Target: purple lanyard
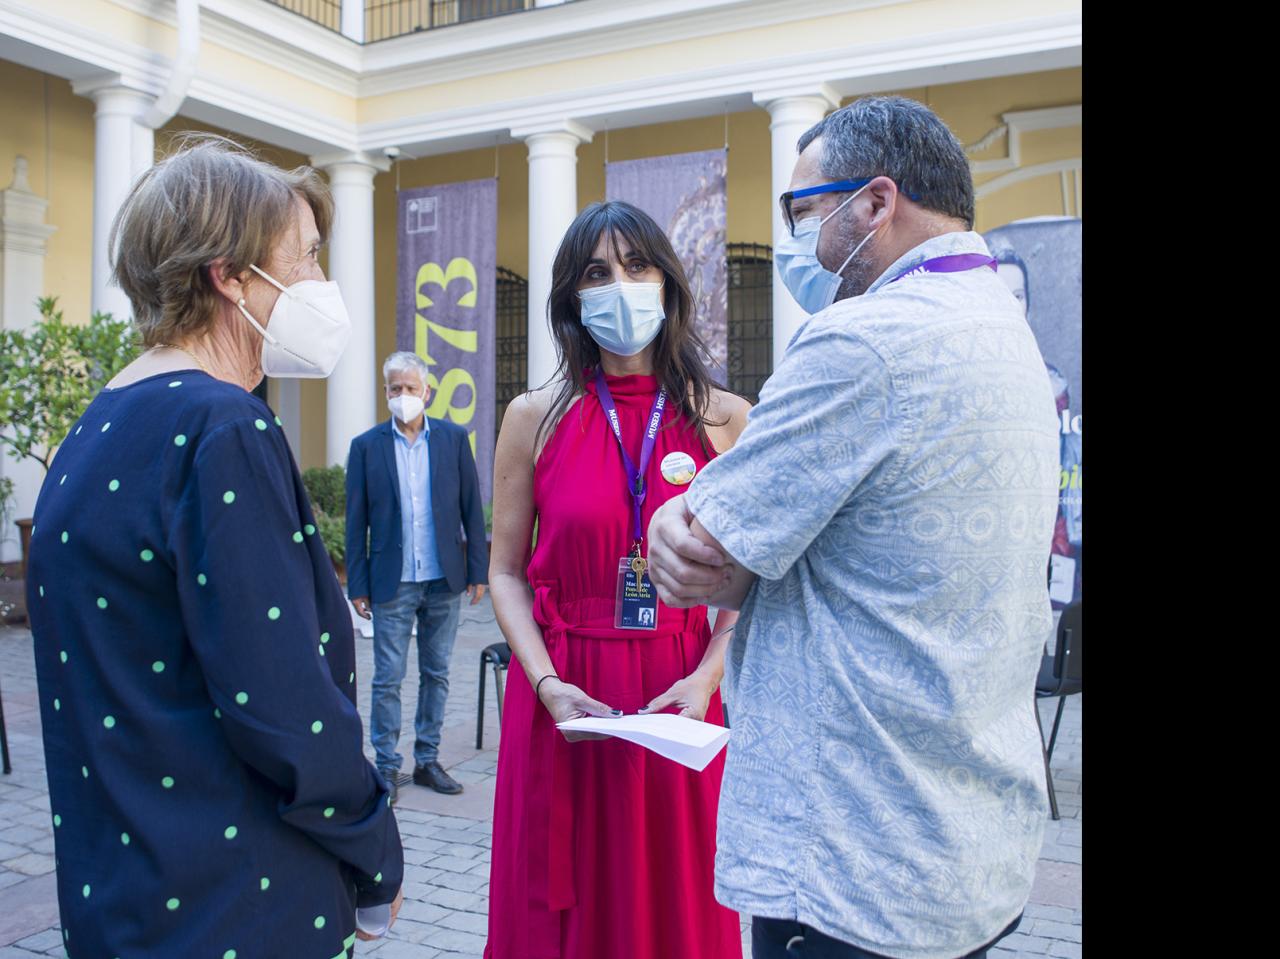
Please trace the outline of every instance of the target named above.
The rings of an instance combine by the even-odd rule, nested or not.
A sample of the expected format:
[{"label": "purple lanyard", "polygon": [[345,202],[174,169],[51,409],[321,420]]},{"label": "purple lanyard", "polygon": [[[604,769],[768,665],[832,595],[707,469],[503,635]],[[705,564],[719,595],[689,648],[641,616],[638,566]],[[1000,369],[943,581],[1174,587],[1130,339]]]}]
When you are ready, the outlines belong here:
[{"label": "purple lanyard", "polygon": [[929,259],[903,272],[888,283],[893,283],[905,277],[923,273],[948,273],[961,272],[986,266],[996,271],[997,261],[990,256],[973,253],[949,255]]},{"label": "purple lanyard", "polygon": [[601,369],[597,369],[596,378],[598,397],[617,440],[623,459],[628,478],[628,491],[632,498],[634,522],[634,548],[638,550],[643,537],[642,516],[641,509],[646,497],[645,474],[656,444],[656,437],[666,403],[665,389],[660,389],[655,399],[649,419],[649,424],[642,445],[639,468],[637,469],[627,452],[623,442],[617,410]]}]

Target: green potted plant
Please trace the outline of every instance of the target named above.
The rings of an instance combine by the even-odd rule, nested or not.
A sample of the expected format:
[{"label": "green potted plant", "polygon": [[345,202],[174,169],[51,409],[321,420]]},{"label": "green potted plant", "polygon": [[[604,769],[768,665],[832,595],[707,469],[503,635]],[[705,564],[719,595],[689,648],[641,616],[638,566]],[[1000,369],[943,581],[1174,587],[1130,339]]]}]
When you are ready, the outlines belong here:
[{"label": "green potted plant", "polygon": [[346,525],[345,508],[345,470],[340,464],[327,467],[313,467],[303,472],[303,481],[312,505],[317,529],[340,581],[346,583],[345,550]]},{"label": "green potted plant", "polygon": [[[30,329],[0,329],[0,431],[0,443],[14,459],[33,458],[47,473],[58,446],[101,388],[140,353],[140,346],[128,321],[114,319],[111,314],[94,313],[86,325],[67,324],[54,296],[37,300],[40,318]],[[20,517],[16,522],[21,534],[24,576],[32,519]]]}]

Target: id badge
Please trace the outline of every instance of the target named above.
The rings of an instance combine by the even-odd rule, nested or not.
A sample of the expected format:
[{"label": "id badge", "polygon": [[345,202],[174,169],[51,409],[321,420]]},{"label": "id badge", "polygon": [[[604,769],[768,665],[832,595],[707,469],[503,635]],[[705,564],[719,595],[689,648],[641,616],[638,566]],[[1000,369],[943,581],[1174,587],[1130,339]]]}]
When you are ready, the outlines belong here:
[{"label": "id badge", "polygon": [[656,630],[658,600],[656,590],[647,574],[647,564],[638,573],[633,562],[635,557],[627,556],[618,561],[617,595],[615,609],[615,629]]}]

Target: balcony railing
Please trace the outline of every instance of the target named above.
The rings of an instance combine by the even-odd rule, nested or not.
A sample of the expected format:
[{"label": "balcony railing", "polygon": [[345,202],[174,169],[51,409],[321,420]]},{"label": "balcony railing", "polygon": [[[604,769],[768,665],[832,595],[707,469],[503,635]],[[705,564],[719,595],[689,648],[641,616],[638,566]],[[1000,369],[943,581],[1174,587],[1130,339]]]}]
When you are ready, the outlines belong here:
[{"label": "balcony railing", "polygon": [[276,5],[295,13],[336,32],[341,31],[341,0],[267,0]]},{"label": "balcony railing", "polygon": [[365,10],[365,43],[374,42],[407,34],[475,20],[484,19],[533,8],[536,0],[367,0]]},{"label": "balcony railing", "polygon": [[[518,12],[535,7],[535,0],[364,0],[364,42],[369,43],[431,29]],[[272,3],[337,32],[342,30],[342,0],[267,0]]]}]

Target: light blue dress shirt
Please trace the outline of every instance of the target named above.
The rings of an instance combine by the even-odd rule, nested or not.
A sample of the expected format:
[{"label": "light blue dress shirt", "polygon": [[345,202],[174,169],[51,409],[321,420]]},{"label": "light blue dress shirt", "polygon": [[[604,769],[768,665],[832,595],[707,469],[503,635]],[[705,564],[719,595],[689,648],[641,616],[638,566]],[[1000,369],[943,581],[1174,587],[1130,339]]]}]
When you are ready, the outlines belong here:
[{"label": "light blue dress shirt", "polygon": [[430,417],[423,417],[424,426],[411,445],[393,416],[392,427],[395,438],[395,450],[401,510],[401,524],[403,560],[401,571],[401,582],[421,582],[444,577],[439,560],[431,501],[429,444]]},{"label": "light blue dress shirt", "polygon": [[736,446],[704,467],[687,495],[689,508],[736,559],[761,576],[746,598],[725,662],[733,724],[719,810],[715,890],[718,901],[745,914],[797,920],[864,949],[899,959],[953,959],[988,943],[1018,916],[1028,898],[1047,815],[1044,770],[1033,706],[1035,677],[1052,620],[1046,578],[1058,493],[1058,423],[1047,371],[1020,306],[989,268],[893,278],[931,257],[989,251],[977,233],[951,233],[928,240],[900,258],[860,297],[842,300],[806,321],[765,386]]}]

